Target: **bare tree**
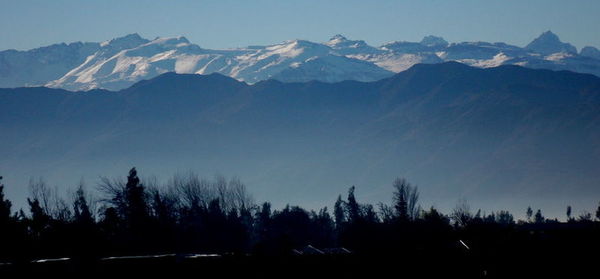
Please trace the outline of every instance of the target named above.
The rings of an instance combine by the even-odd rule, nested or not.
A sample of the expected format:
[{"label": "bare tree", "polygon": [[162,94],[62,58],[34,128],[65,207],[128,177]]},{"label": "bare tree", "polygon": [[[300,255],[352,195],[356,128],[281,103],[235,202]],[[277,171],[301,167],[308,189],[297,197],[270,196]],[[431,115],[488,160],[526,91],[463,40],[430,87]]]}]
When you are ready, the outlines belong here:
[{"label": "bare tree", "polygon": [[456,225],[461,226],[465,226],[470,222],[473,217],[473,215],[471,212],[470,207],[466,199],[460,199],[452,212],[451,217],[455,222]]},{"label": "bare tree", "polygon": [[592,214],[590,212],[584,211],[579,215],[578,220],[581,222],[591,222],[593,219]]},{"label": "bare tree", "polygon": [[167,186],[172,188],[181,199],[184,207],[191,208],[207,208],[209,203],[214,198],[214,194],[211,188],[211,183],[205,179],[200,179],[198,175],[192,172],[185,173],[176,174],[171,178],[167,184]]},{"label": "bare tree", "polygon": [[150,202],[150,206],[153,216],[157,218],[160,222],[164,224],[170,222],[175,222],[177,215],[181,206],[180,199],[176,191],[173,187],[160,187],[155,184],[148,188],[148,192],[151,197]]},{"label": "bare tree", "polygon": [[244,210],[248,210],[255,207],[254,200],[248,192],[245,184],[238,177],[233,177],[228,181],[223,175],[216,175],[212,181],[200,177],[196,174],[192,172],[176,174],[172,177],[167,184],[167,188],[172,188],[174,192],[181,199],[183,207],[192,208],[202,208],[206,209],[213,200],[218,200],[221,210],[225,212],[231,212],[235,211],[240,212]]},{"label": "bare tree", "polygon": [[51,215],[54,219],[65,222],[70,221],[72,214],[71,208],[64,198],[60,197],[62,196],[58,194],[58,189],[56,186],[51,193],[51,200],[52,208],[50,209]]},{"label": "bare tree", "polygon": [[392,207],[388,205],[383,203],[379,203],[378,205],[379,209],[379,213],[380,217],[379,218],[385,223],[390,223],[394,220],[396,215],[393,208]]},{"label": "bare tree", "polygon": [[231,195],[229,195],[228,186],[226,178],[222,175],[215,175],[215,177],[213,183],[213,189],[217,192],[217,197],[215,198],[219,200],[219,204],[221,208],[224,212],[229,212],[232,208],[232,206]]},{"label": "bare tree", "polygon": [[107,203],[119,208],[124,206],[124,195],[126,182],[121,178],[116,178],[100,177],[100,181],[97,186],[98,191],[103,194],[104,198],[101,199],[102,202]]},{"label": "bare tree", "polygon": [[234,177],[229,181],[228,188],[228,192],[231,197],[230,199],[233,206],[239,211],[248,209],[254,207],[254,201],[251,195],[249,194],[245,185],[239,178]]},{"label": "bare tree", "polygon": [[61,196],[58,192],[58,187],[50,188],[47,184],[44,179],[40,177],[36,180],[30,177],[29,186],[29,190],[33,201],[38,201],[39,205],[42,210],[46,215],[51,217],[56,220],[63,221],[67,221],[71,218],[72,214],[69,205]]},{"label": "bare tree", "polygon": [[50,188],[47,185],[45,181],[41,176],[37,180],[30,178],[28,187],[31,196],[34,201],[37,200],[40,206],[46,215],[51,215],[51,197],[52,193]]}]

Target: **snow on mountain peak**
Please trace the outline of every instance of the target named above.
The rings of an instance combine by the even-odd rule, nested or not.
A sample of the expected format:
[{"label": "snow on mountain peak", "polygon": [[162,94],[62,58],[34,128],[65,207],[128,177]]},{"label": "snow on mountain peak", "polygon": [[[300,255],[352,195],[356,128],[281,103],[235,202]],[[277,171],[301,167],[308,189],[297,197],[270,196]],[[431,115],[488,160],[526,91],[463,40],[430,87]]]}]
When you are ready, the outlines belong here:
[{"label": "snow on mountain peak", "polygon": [[[364,57],[381,53],[382,51],[376,48],[369,45],[363,40],[350,40],[343,36],[344,35],[337,34],[328,41],[322,44],[329,47],[334,50],[335,50],[336,54],[355,58],[358,57]],[[365,60],[364,58],[360,60]]]},{"label": "snow on mountain peak", "polygon": [[142,38],[139,34],[135,33],[133,33],[125,36],[116,38],[106,41],[103,42],[99,45],[102,47],[127,48],[132,48],[140,45],[149,42],[149,40]]},{"label": "snow on mountain peak", "polygon": [[331,46],[332,46],[348,41],[348,39],[342,35],[341,34],[337,34],[332,37],[331,37],[329,41],[324,44]]},{"label": "snow on mountain peak", "polygon": [[146,44],[155,44],[159,45],[168,46],[179,47],[189,45],[190,43],[188,39],[182,36],[177,36],[179,37],[158,37],[151,41]]},{"label": "snow on mountain peak", "polygon": [[[377,47],[370,46],[364,40],[351,40],[340,34],[334,36],[327,42],[319,43],[295,39],[272,45],[220,50],[203,49],[183,37],[158,37],[152,40],[148,40],[135,33],[100,43],[86,43],[62,44],[31,50],[31,59],[26,61],[17,56],[22,54],[12,51],[0,52],[0,69],[8,69],[18,74],[0,77],[0,87],[14,87],[26,85],[43,85],[71,90],[98,88],[117,90],[124,88],[142,79],[148,79],[166,72],[205,74],[218,73],[250,83],[272,78],[296,81],[310,80],[335,81],[352,79],[366,81],[382,78],[393,72],[403,71],[419,63],[438,63],[446,61],[455,61],[482,68],[511,64],[540,68],[561,69],[594,74],[600,76],[600,51],[594,48],[584,48],[578,55],[574,46],[562,42],[554,33],[547,31],[537,38],[525,48],[502,43],[470,42],[448,44],[442,37],[426,36],[419,42],[396,41]],[[33,67],[37,72],[31,74]]]}]

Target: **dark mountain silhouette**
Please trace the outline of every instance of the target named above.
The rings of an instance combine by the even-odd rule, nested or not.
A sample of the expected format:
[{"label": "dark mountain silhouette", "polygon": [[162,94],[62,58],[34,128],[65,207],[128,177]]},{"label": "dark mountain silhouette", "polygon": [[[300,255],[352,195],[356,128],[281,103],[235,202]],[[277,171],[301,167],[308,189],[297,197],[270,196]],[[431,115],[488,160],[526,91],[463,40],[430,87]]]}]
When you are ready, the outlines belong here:
[{"label": "dark mountain silhouette", "polygon": [[559,37],[551,31],[547,31],[542,33],[539,37],[535,39],[524,48],[527,50],[532,51],[543,54],[550,54],[562,52],[576,54],[577,52],[576,48],[572,45],[568,43],[564,43],[560,41]]},{"label": "dark mountain silhouette", "polygon": [[285,83],[269,80],[249,85],[221,75],[184,75],[167,73],[117,92],[103,91],[73,92],[44,88],[0,89],[0,166],[7,185],[23,185],[20,190],[15,187],[6,190],[13,200],[24,200],[28,177],[41,175],[53,184],[72,185],[82,177],[93,183],[98,175],[117,175],[133,164],[145,173],[165,173],[164,179],[173,172],[192,169],[205,174],[224,173],[237,175],[246,181],[258,200],[266,199],[276,203],[298,203],[315,208],[331,202],[350,185],[358,185],[366,202],[379,201],[388,199],[387,183],[396,176],[404,176],[419,185],[423,202],[447,209],[462,197],[475,201],[473,206],[491,209],[524,208],[530,203],[543,208],[551,215],[561,215],[566,204],[595,205],[599,193],[600,168],[600,77],[563,71],[535,70],[514,66],[480,69],[452,62],[432,65],[420,64],[384,80],[367,83],[348,81],[336,83]]}]

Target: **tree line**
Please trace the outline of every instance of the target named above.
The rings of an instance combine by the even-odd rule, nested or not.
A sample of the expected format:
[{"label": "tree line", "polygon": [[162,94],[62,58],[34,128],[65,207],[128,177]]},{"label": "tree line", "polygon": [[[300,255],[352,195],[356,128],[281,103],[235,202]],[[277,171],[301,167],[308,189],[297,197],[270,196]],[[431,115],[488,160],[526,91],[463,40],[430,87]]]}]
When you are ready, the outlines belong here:
[{"label": "tree line", "polygon": [[412,253],[423,251],[446,253],[462,249],[475,250],[484,255],[501,254],[515,247],[536,247],[548,241],[566,242],[589,241],[583,236],[599,234],[600,205],[594,214],[584,213],[575,218],[569,205],[566,212],[568,222],[545,218],[540,210],[526,209],[526,220],[516,220],[510,212],[504,210],[485,214],[480,210],[473,212],[466,201],[460,201],[450,213],[446,214],[433,207],[424,209],[419,205],[419,189],[404,179],[398,178],[392,184],[392,204],[380,203],[376,205],[359,202],[353,185],[344,196],[339,195],[332,209],[308,210],[297,205],[274,210],[268,201],[257,205],[243,182],[236,178],[228,179],[220,175],[209,181],[193,173],[175,175],[163,186],[151,179],[142,182],[136,170],[132,168],[125,179],[102,178],[98,186],[99,198],[94,198],[81,182],[67,198],[61,196],[41,179],[30,181],[30,196],[27,200],[28,210],[13,211],[11,201],[5,198],[0,176],[0,239],[1,243],[0,262],[29,261],[33,259],[66,257],[78,259],[92,259],[109,256],[178,253],[211,253],[241,255],[289,255],[293,250],[310,245],[323,248],[344,247],[357,254]]}]

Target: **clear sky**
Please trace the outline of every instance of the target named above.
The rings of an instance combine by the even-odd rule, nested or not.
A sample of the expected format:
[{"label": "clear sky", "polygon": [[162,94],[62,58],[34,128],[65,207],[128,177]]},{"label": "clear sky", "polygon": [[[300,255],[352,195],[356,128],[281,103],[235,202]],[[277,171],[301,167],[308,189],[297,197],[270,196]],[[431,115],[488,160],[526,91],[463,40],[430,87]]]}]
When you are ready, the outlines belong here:
[{"label": "clear sky", "polygon": [[600,0],[415,0],[411,1],[361,0],[238,0],[193,1],[115,0],[92,1],[84,0],[0,0],[0,49],[28,49],[60,42],[87,41],[101,41],[135,32],[146,38],[184,35],[192,42],[207,48],[230,48],[251,45],[271,44],[295,38],[317,41],[325,41],[337,32],[353,39],[362,39],[373,45],[396,40],[419,41],[423,36],[431,34],[442,36],[451,42],[468,41],[500,41],[523,46],[544,31],[551,30],[559,35],[563,41],[569,42],[580,48],[587,45],[600,46]]}]

